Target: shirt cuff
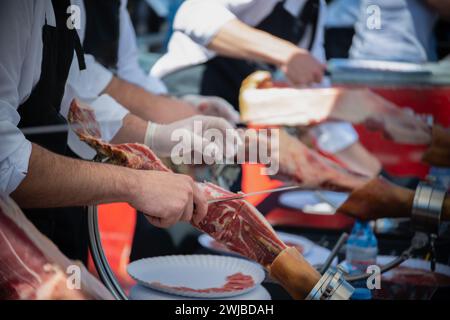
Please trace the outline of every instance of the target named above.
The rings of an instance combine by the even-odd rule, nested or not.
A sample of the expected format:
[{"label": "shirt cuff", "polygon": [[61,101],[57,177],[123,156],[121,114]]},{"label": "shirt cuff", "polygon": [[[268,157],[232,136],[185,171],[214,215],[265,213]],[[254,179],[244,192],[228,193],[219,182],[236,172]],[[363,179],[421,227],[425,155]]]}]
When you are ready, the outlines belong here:
[{"label": "shirt cuff", "polygon": [[[95,113],[95,116],[100,126],[102,140],[108,142],[118,133],[123,124],[123,118],[130,112],[123,107],[111,97],[105,94],[101,96],[90,104]],[[71,129],[69,132],[68,142],[70,149],[83,159],[92,159],[96,153],[93,149],[79,139]]]},{"label": "shirt cuff", "polygon": [[107,69],[97,62],[95,60],[91,55],[85,55],[85,57],[87,68],[86,70],[80,71],[80,75],[77,78],[75,88],[80,97],[90,98],[99,96],[105,89],[111,81],[113,77],[112,72]]},{"label": "shirt cuff", "polygon": [[233,13],[222,5],[205,1],[190,1],[184,3],[180,8],[176,16],[174,23],[174,30],[183,32],[191,38],[195,42],[206,47],[225,24],[232,20],[237,19]]},{"label": "shirt cuff", "polygon": [[0,162],[0,192],[8,195],[12,193],[20,184],[24,179],[28,171],[29,162],[31,154],[32,148],[32,144],[22,136],[23,138],[22,142],[18,144],[16,150],[12,153],[5,159]]}]

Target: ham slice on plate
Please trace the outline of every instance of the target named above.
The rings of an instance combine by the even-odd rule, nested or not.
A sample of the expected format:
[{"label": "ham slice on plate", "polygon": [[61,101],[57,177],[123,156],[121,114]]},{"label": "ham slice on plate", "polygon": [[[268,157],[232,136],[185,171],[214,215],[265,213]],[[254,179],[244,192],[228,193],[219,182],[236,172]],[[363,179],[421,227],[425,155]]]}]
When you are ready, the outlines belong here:
[{"label": "ham slice on plate", "polygon": [[[112,299],[109,291],[82,266],[74,263],[68,259],[44,236],[29,222],[16,204],[9,198],[0,195],[0,300],[9,299],[44,299]],[[77,288],[77,274],[79,279],[80,288]]]},{"label": "ham slice on plate", "polygon": [[153,286],[168,289],[179,291],[189,292],[204,293],[224,292],[235,291],[242,291],[249,288],[253,287],[255,284],[252,276],[240,273],[236,273],[227,277],[225,284],[221,287],[217,288],[195,289],[187,287],[176,287],[170,286],[155,282],[156,283],[152,283]]},{"label": "ham slice on plate", "polygon": [[[291,294],[295,298],[300,299],[305,297],[320,278],[320,274],[308,264],[295,248],[288,248],[278,237],[271,226],[257,209],[244,200],[234,200],[209,205],[207,217],[195,226],[232,250],[258,262],[269,270],[275,279],[279,281]],[[103,142],[99,134],[98,125],[95,121],[92,109],[75,100],[71,104],[69,119],[80,139],[87,143],[92,147],[97,150],[98,154],[106,158],[112,163],[142,170],[156,170],[169,171],[148,147],[138,144],[132,144],[114,145]],[[199,187],[206,195],[206,199],[215,199],[234,194],[211,183],[199,183]],[[294,279],[295,283],[290,283]]]},{"label": "ham slice on plate", "polygon": [[410,112],[398,107],[367,89],[323,88],[308,89],[278,88],[273,87],[270,73],[263,71],[258,71],[251,75],[243,82],[240,93],[240,104],[241,118],[243,122],[260,125],[307,126],[313,125],[330,120],[338,120],[345,121],[355,124],[364,124],[370,129],[383,131],[385,136],[399,143],[412,144],[428,144],[431,138],[429,130],[425,122]]}]

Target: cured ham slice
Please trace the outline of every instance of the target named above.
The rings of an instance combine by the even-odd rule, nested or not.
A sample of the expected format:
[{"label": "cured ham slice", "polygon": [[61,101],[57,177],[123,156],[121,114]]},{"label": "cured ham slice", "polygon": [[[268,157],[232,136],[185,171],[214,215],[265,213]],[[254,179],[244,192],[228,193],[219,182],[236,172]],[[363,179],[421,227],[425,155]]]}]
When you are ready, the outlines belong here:
[{"label": "cured ham slice", "polygon": [[[296,251],[296,249],[287,247],[278,237],[271,226],[257,209],[244,200],[235,200],[216,203],[208,205],[208,214],[199,224],[194,226],[208,234],[231,250],[241,254],[259,263],[272,271],[270,267],[275,260],[279,261],[274,270],[278,271],[273,277],[286,287],[291,279],[300,278],[294,274],[302,273],[305,268],[311,283],[302,281],[290,285],[291,294],[296,298],[304,298],[320,278],[320,274],[306,262],[295,267],[296,261],[304,261],[299,253],[292,258],[292,254],[284,255],[280,258],[280,254],[289,249]],[[85,130],[83,128],[89,129],[95,127],[95,124],[83,123],[83,121],[92,121],[89,108],[74,100],[70,109],[69,119],[80,138],[98,151],[103,157],[107,157],[110,162],[128,166],[135,169],[169,171],[149,148],[143,145],[136,144],[112,145],[101,141],[97,131]],[[222,198],[234,194],[215,185],[208,183],[199,183],[199,187],[205,194],[207,199],[213,199]],[[282,271],[290,265],[290,274]],[[135,160],[137,156],[141,160]]]},{"label": "cured ham slice", "polygon": [[311,89],[277,88],[273,87],[270,73],[263,71],[258,71],[247,78],[242,85],[240,95],[240,104],[241,118],[243,122],[260,125],[308,126],[330,120],[340,120],[350,122],[354,124],[364,124],[370,129],[383,131],[385,136],[399,143],[414,144],[426,144],[430,142],[430,133],[425,122],[409,112],[399,108],[381,97],[366,89],[323,88]]},{"label": "cured ham slice", "polygon": [[[10,198],[0,195],[0,300],[11,299],[113,299],[108,291],[99,281],[89,274],[85,268],[70,261],[44,236],[28,221],[19,208]],[[76,283],[70,279],[72,270],[79,270],[80,289],[76,287]],[[75,269],[68,269],[69,266],[75,266]]]},{"label": "cured ham slice", "polygon": [[423,156],[423,160],[428,163],[434,166],[450,167],[450,129],[446,129],[438,125],[435,125],[432,130],[432,141],[430,146]]},{"label": "cured ham slice", "polygon": [[352,172],[343,168],[314,151],[309,149],[301,142],[297,138],[290,135],[284,130],[280,130],[280,135],[279,140],[280,148],[279,152],[280,158],[280,174],[289,177],[294,178],[297,183],[300,183],[307,188],[316,188],[338,190],[353,190],[363,186],[368,182],[369,178]]},{"label": "cured ham slice", "polygon": [[195,289],[187,287],[177,287],[165,285],[157,282],[152,283],[153,286],[159,287],[163,289],[170,289],[179,291],[201,293],[218,293],[238,291],[242,291],[249,288],[253,287],[255,284],[252,276],[240,273],[236,273],[226,277],[226,283],[222,287],[216,288]]},{"label": "cured ham slice", "polygon": [[[202,221],[196,227],[208,234],[231,250],[258,262],[264,266],[270,265],[279,253],[288,247],[278,238],[271,226],[258,210],[247,202],[242,200],[234,200],[232,201],[220,202],[209,205],[207,217]],[[198,184],[205,194],[208,200],[228,197],[236,194],[209,183]]]}]

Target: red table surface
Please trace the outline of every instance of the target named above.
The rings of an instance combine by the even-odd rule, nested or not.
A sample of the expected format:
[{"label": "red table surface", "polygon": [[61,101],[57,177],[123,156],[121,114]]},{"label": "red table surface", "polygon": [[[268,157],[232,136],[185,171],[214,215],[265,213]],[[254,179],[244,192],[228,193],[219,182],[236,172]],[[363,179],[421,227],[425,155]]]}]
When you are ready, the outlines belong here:
[{"label": "red table surface", "polygon": [[[426,147],[422,146],[403,145],[387,140],[378,132],[370,132],[362,126],[356,126],[362,144],[381,161],[385,170],[393,176],[417,176],[423,178],[428,174],[429,167],[420,162],[421,156]],[[399,106],[410,108],[419,114],[432,115],[435,122],[446,127],[450,126],[450,86],[444,87],[371,87],[370,89]],[[340,214],[333,216],[312,216],[293,210],[282,208],[277,208],[265,215],[273,225],[279,225],[305,227],[313,227],[330,229],[341,229],[351,227],[352,220]],[[260,165],[243,165],[243,192],[249,192],[272,188],[280,185],[281,183],[259,173]],[[248,200],[256,205],[260,203],[268,196],[262,195]]]}]

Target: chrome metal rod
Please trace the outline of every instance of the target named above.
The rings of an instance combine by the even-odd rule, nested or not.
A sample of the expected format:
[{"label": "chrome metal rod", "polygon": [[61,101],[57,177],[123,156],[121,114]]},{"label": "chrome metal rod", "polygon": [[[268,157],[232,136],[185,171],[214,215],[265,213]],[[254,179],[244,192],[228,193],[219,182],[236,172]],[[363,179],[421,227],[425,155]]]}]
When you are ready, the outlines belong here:
[{"label": "chrome metal rod", "polygon": [[324,263],[320,271],[321,274],[324,274],[328,269],[332,263],[332,262],[337,255],[342,246],[344,245],[345,241],[347,241],[348,237],[348,233],[346,233],[344,232],[340,237],[337,242],[336,244],[327,258],[327,259]]},{"label": "chrome metal rod", "polygon": [[91,252],[94,264],[99,275],[102,281],[105,285],[110,291],[114,298],[118,300],[128,300],[127,296],[121,287],[110,266],[104,253],[102,245],[101,240],[98,224],[97,213],[97,206],[88,206],[88,220],[89,242]]},{"label": "chrome metal rod", "polygon": [[[398,266],[402,263],[407,260],[411,257],[410,250],[411,249],[408,249],[401,255],[382,267],[381,270],[381,274],[385,273]],[[352,276],[346,276],[345,279],[346,281],[351,282],[364,280],[371,276],[371,274],[363,273],[363,274]]]}]

